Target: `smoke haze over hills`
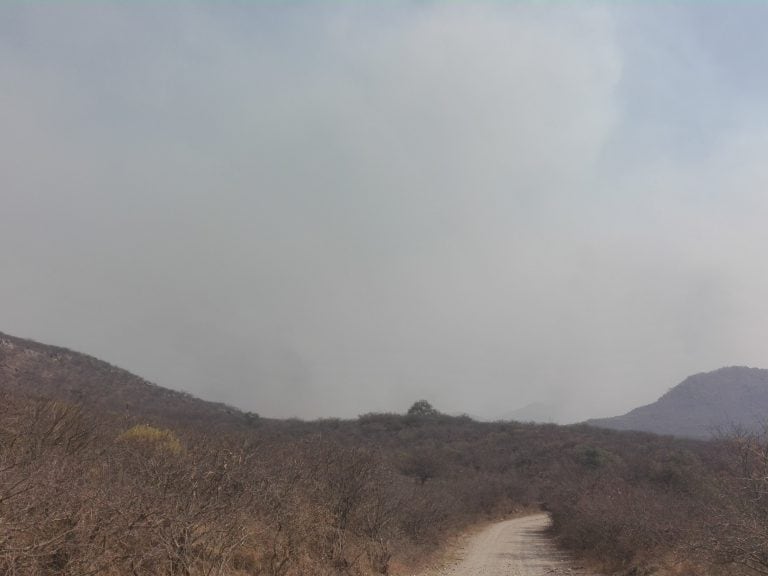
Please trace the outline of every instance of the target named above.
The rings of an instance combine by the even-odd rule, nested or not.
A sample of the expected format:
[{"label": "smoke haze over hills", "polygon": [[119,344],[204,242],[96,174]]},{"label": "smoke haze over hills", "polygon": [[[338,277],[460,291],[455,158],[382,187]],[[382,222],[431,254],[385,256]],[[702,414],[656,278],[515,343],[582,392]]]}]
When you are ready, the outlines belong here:
[{"label": "smoke haze over hills", "polygon": [[570,406],[575,419],[619,413],[651,401],[688,374],[727,365],[768,366],[768,273],[762,264],[766,242],[768,111],[763,70],[768,44],[761,31],[768,6],[595,7],[398,3],[384,6],[12,5],[0,6],[0,246],[0,331],[89,352],[164,386],[272,416],[351,416],[370,411],[401,411],[422,396],[444,411],[489,417],[535,401]]}]

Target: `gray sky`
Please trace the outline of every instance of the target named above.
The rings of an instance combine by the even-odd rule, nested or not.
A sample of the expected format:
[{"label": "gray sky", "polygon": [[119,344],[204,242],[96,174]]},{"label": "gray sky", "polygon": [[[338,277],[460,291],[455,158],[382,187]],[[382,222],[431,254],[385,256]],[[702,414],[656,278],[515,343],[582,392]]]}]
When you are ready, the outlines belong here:
[{"label": "gray sky", "polygon": [[370,411],[401,411],[423,396],[445,411],[492,417],[534,401],[566,405],[572,418],[615,414],[651,401],[690,373],[736,364],[768,367],[768,191],[768,105],[766,5],[661,6],[419,2],[366,5],[349,3],[99,4],[3,4],[0,17],[0,330],[93,354],[163,385],[273,416],[351,416]]}]

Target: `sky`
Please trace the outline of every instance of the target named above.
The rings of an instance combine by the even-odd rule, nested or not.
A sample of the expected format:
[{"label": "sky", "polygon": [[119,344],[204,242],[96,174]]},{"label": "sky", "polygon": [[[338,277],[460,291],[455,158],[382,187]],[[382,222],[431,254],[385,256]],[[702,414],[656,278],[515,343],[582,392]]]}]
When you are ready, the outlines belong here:
[{"label": "sky", "polygon": [[511,2],[273,3],[5,3],[0,6],[0,331],[86,352],[165,386],[269,416],[315,418],[403,410],[422,397],[442,411],[495,419],[531,402],[549,404],[566,421],[618,414],[655,399],[690,374],[730,365],[768,366],[768,162],[768,38],[762,33],[768,6],[758,3],[515,3]]}]

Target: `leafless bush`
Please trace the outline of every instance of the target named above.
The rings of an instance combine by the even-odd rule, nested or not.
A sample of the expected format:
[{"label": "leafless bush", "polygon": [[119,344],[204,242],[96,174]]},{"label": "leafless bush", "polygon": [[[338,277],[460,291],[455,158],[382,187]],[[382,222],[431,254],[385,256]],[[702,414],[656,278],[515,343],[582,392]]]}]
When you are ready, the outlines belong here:
[{"label": "leafless bush", "polygon": [[743,567],[753,573],[768,574],[768,434],[733,430],[720,438],[719,444],[724,456],[725,466],[718,477],[716,497],[711,500],[709,508],[709,517],[702,546],[716,563]]}]

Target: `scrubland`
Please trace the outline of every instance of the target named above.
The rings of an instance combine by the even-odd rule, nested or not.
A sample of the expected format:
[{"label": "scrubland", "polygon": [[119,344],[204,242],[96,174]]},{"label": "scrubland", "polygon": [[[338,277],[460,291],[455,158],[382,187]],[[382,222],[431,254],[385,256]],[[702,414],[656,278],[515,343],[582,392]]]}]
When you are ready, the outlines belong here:
[{"label": "scrubland", "polygon": [[215,426],[205,421],[174,426],[112,415],[46,399],[12,395],[0,404],[0,575],[264,575],[268,576],[402,574],[415,572],[437,554],[447,539],[472,525],[540,507],[551,513],[557,543],[606,573],[647,574],[753,574],[768,573],[768,444],[760,436],[733,433],[711,442],[679,440],[638,433],[620,433],[583,426],[564,427],[507,422],[485,423],[441,414],[422,404],[409,414],[367,414],[353,420],[277,421],[252,416],[245,425]]}]

